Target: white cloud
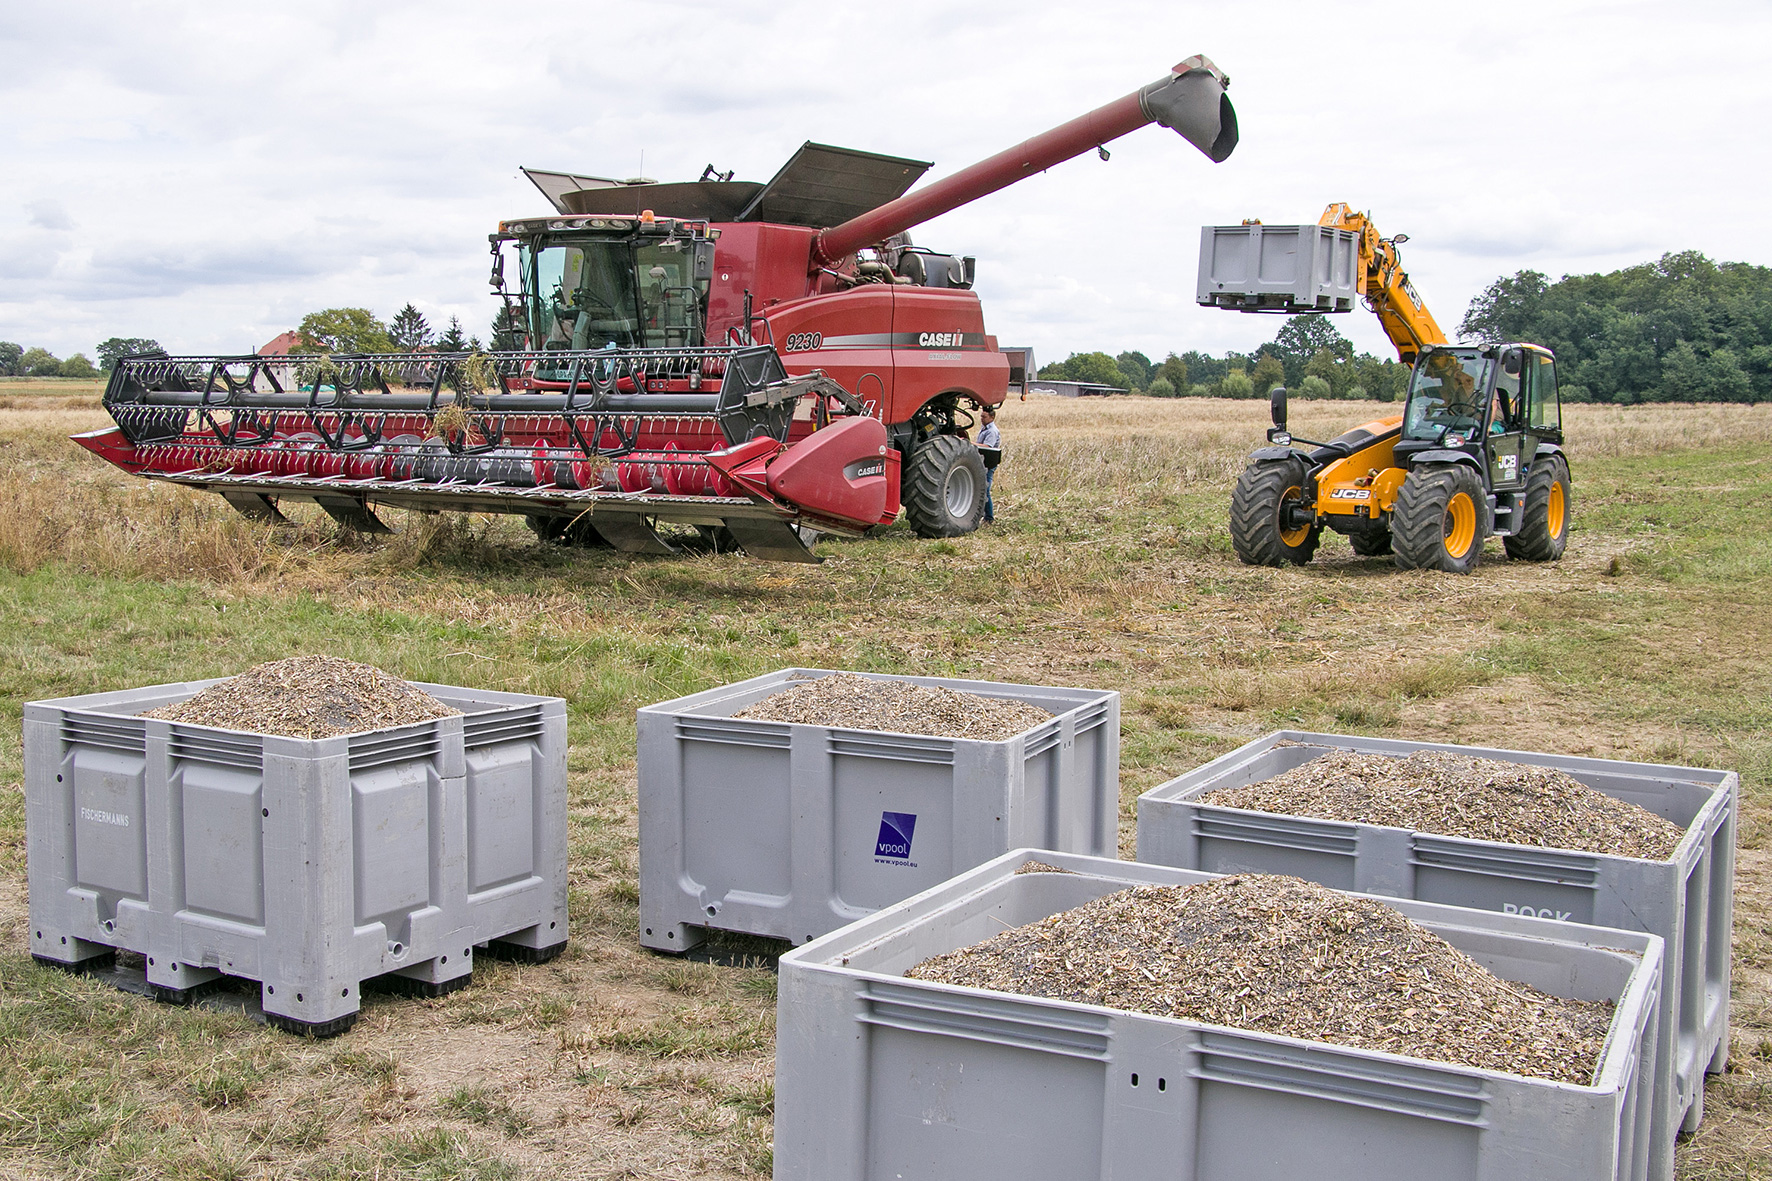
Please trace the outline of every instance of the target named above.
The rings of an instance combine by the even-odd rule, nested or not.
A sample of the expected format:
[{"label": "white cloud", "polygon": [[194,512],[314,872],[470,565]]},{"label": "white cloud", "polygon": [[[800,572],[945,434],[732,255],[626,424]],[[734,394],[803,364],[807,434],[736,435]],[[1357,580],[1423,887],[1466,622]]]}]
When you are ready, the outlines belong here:
[{"label": "white cloud", "polygon": [[[224,7],[172,0],[143,6],[15,6],[0,33],[0,153],[0,337],[71,353],[111,335],[150,335],[181,351],[250,349],[320,306],[368,306],[385,318],[410,299],[439,323],[454,315],[482,335],[490,318],[484,236],[498,220],[546,208],[516,171],[519,164],[623,175],[693,179],[708,162],[765,180],[806,138],[935,161],[938,177],[1132,90],[1191,52],[1208,52],[1231,74],[1244,137],[1236,156],[1216,168],[1162,129],[1146,128],[1115,144],[1108,164],[1085,156],[917,229],[920,243],[977,255],[990,330],[1050,358],[1075,350],[1245,349],[1272,337],[1277,320],[1201,310],[1192,301],[1200,225],[1258,216],[1269,222],[1312,220],[1326,203],[1345,199],[1412,240],[1404,255],[1417,284],[1448,330],[1489,281],[1527,266],[1555,276],[1611,268],[1690,248],[1724,259],[1772,263],[1772,228],[1759,213],[1768,168],[1758,129],[1772,116],[1772,79],[1758,61],[1772,31],[1772,11],[1757,3],[1494,3],[1471,9],[1386,1],[1327,16],[1320,5],[1277,0],[1264,6],[1103,0],[1095,4],[905,1],[890,10],[786,0],[757,13],[710,1],[631,5],[541,0],[513,9],[474,4],[243,3]],[[1373,318],[1359,312],[1337,322],[1363,349],[1386,350]]]}]

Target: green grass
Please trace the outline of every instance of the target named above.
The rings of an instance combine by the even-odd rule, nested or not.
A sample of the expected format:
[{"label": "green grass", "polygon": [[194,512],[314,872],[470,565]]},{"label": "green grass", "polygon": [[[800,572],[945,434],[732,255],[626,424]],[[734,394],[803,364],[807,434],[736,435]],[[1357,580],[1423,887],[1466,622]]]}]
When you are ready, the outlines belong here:
[{"label": "green grass", "polygon": [[[1129,856],[1138,793],[1277,726],[1413,736],[1738,768],[1743,774],[1742,848],[1762,851],[1772,827],[1772,417],[1704,409],[1571,410],[1576,516],[1569,557],[1553,567],[1506,563],[1497,544],[1472,578],[1400,573],[1331,539],[1311,568],[1255,571],[1234,562],[1223,518],[1228,485],[1260,426],[1261,406],[1189,405],[1013,406],[1002,423],[1012,451],[997,484],[998,526],[932,545],[899,524],[860,541],[821,541],[822,567],[768,565],[733,554],[662,560],[536,545],[516,521],[390,516],[403,535],[376,543],[342,534],[312,512],[284,532],[236,521],[219,501],[112,475],[60,440],[92,411],[0,411],[0,778],[0,1050],[0,1174],[77,1178],[463,1178],[768,1175],[776,977],[761,963],[780,946],[727,940],[721,965],[661,959],[638,950],[633,711],[639,706],[789,665],[1119,688],[1122,692],[1122,852]],[[329,1044],[286,1038],[233,1013],[172,1009],[35,966],[24,953],[25,861],[19,715],[28,700],[213,676],[306,651],[339,654],[418,679],[559,695],[568,701],[572,944],[564,958],[539,968],[480,962],[472,987],[437,1001],[371,997],[356,1031]],[[1768,949],[1745,902],[1738,936],[1737,1069],[1714,1086],[1704,1132],[1682,1152],[1686,1177],[1745,1176],[1772,1121],[1772,1071]],[[1363,407],[1295,406],[1303,433],[1360,420]]]}]

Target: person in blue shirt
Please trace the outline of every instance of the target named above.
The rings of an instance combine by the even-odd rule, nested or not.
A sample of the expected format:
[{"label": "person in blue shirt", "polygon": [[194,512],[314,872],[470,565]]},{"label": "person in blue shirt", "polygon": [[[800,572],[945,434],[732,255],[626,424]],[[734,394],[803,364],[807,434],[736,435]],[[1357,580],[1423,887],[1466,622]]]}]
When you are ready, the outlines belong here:
[{"label": "person in blue shirt", "polygon": [[992,486],[994,475],[1001,458],[1001,439],[999,429],[996,425],[994,408],[986,407],[981,410],[982,425],[979,431],[976,446],[980,452],[986,470],[986,485],[983,512],[983,523],[988,524],[994,522],[994,507],[992,499]]}]

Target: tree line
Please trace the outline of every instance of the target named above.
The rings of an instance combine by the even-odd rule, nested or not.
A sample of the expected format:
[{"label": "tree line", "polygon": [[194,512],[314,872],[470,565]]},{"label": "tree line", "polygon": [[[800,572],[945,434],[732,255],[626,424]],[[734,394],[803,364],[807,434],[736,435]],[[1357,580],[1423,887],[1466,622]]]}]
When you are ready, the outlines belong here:
[{"label": "tree line", "polygon": [[[294,331],[302,340],[294,351],[310,353],[351,353],[406,352],[429,349],[445,352],[476,352],[484,347],[477,336],[466,336],[458,318],[452,316],[445,330],[436,333],[415,306],[408,302],[388,323],[378,320],[370,310],[358,308],[332,308],[307,314]],[[97,366],[80,351],[63,360],[44,349],[0,340],[0,377],[59,377],[93,379],[110,372],[120,358],[166,352],[155,339],[112,337],[96,345]],[[495,348],[518,348],[518,343],[503,322],[503,312],[494,320]]]},{"label": "tree line", "polygon": [[[1499,278],[1472,302],[1457,331],[1460,339],[1487,345],[1517,341],[1542,344],[1556,353],[1561,398],[1574,402],[1772,402],[1772,268],[1742,263],[1718,263],[1690,250],[1606,274],[1567,276],[1554,282],[1532,269]],[[1039,377],[1099,383],[1157,396],[1262,397],[1278,383],[1299,397],[1398,400],[1407,392],[1408,370],[1396,361],[1358,353],[1321,313],[1287,317],[1273,340],[1248,354],[1231,352],[1220,358],[1192,350],[1153,363],[1143,353],[1078,353],[1040,370]]]},{"label": "tree line", "polygon": [[48,377],[95,378],[101,373],[84,354],[77,352],[66,359],[60,359],[48,350],[40,347],[25,347],[11,341],[0,341],[0,377]]},{"label": "tree line", "polygon": [[1710,402],[1772,402],[1772,268],[1740,263],[1716,263],[1699,252],[1668,253],[1659,260],[1604,274],[1566,276],[1555,282],[1531,269],[1498,279],[1473,301],[1459,329],[1461,335],[1487,344],[1521,340],[1546,345],[1557,355],[1560,393],[1565,400],[1622,403],[1653,401]]},{"label": "tree line", "polygon": [[[477,336],[466,335],[458,317],[451,317],[448,327],[437,333],[413,304],[408,303],[388,322],[379,321],[370,310],[361,308],[331,308],[307,314],[294,331],[302,340],[294,351],[312,353],[378,353],[432,350],[443,352],[478,352],[486,348]],[[509,324],[502,309],[494,318],[490,332],[492,350],[521,348],[520,330]]]},{"label": "tree line", "polygon": [[1231,351],[1219,358],[1196,350],[1168,354],[1163,361],[1154,363],[1141,352],[1131,351],[1112,356],[1103,352],[1073,353],[1064,361],[1041,367],[1038,377],[1115,386],[1156,397],[1264,398],[1274,386],[1284,384],[1293,394],[1306,399],[1398,400],[1406,393],[1409,371],[1402,364],[1366,353],[1356,354],[1352,345],[1322,313],[1286,317],[1274,339],[1248,354]]}]

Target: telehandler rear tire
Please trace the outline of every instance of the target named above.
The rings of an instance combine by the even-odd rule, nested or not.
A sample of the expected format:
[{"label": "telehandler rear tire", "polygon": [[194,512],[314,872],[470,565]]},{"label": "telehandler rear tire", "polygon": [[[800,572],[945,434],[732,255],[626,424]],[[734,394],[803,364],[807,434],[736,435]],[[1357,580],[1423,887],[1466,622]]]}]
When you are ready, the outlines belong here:
[{"label": "telehandler rear tire", "polygon": [[976,531],[981,521],[986,483],[983,461],[976,447],[962,435],[938,435],[919,441],[903,473],[902,498],[907,520],[919,536],[928,538],[961,536]]},{"label": "telehandler rear tire", "polygon": [[1303,499],[1307,470],[1302,459],[1260,461],[1249,465],[1239,477],[1231,501],[1230,532],[1237,555],[1243,564],[1276,567],[1288,562],[1302,566],[1310,561],[1320,541],[1320,527],[1314,524],[1285,529],[1281,520],[1282,511]]},{"label": "telehandler rear tire", "polygon": [[1534,465],[1529,475],[1521,509],[1521,519],[1515,534],[1504,539],[1507,554],[1511,559],[1542,562],[1558,560],[1564,554],[1571,508],[1568,467],[1561,456],[1551,455]]},{"label": "telehandler rear tire", "polygon": [[1355,554],[1364,557],[1389,556],[1393,551],[1393,542],[1391,532],[1387,529],[1363,532],[1348,533],[1348,539]]},{"label": "telehandler rear tire", "polygon": [[1409,473],[1399,491],[1392,517],[1392,535],[1395,564],[1402,569],[1433,569],[1468,575],[1480,562],[1488,528],[1487,506],[1480,478],[1474,470],[1461,464],[1419,466]]}]

